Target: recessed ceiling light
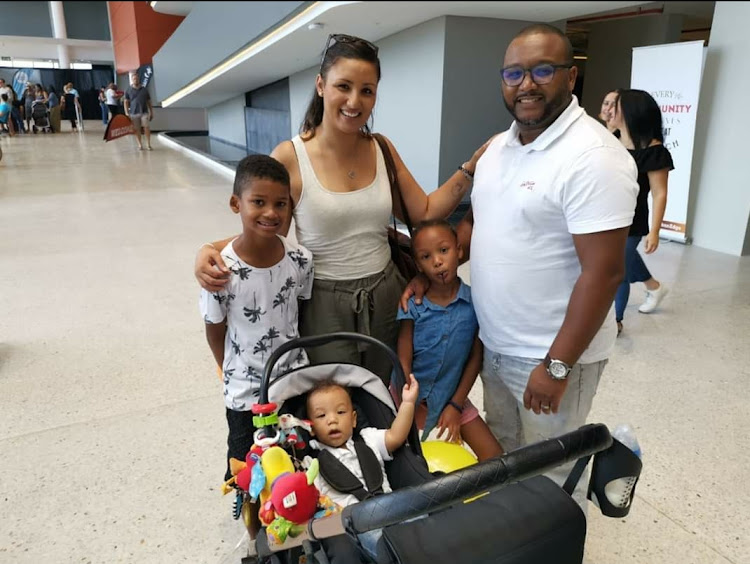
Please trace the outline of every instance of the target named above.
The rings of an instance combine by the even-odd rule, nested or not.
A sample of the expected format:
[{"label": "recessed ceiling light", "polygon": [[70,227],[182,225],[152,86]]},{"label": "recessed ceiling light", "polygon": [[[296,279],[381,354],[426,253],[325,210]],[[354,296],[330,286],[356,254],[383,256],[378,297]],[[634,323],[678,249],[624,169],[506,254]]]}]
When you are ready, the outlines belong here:
[{"label": "recessed ceiling light", "polygon": [[325,24],[321,22],[314,22],[312,23],[311,23],[307,26],[308,30],[314,30],[321,29],[323,28]]}]

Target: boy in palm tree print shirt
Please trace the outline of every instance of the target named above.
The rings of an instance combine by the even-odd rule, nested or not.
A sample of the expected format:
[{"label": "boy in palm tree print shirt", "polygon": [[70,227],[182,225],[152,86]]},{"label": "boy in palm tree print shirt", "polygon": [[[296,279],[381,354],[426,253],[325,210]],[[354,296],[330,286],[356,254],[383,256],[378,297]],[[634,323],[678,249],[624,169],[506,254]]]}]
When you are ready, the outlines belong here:
[{"label": "boy in palm tree print shirt", "polygon": [[[228,429],[228,459],[244,460],[253,443],[252,405],[257,399],[260,380],[266,361],[281,344],[298,337],[298,299],[310,299],[314,273],[311,253],[303,247],[289,242],[280,233],[289,223],[291,211],[289,176],[283,165],[271,157],[263,155],[251,155],[242,160],[237,169],[229,207],[242,218],[243,233],[225,247],[221,255],[232,276],[222,291],[212,293],[201,290],[200,309],[206,325],[206,336],[216,362],[222,368]],[[309,363],[303,349],[289,351],[276,365],[276,371],[283,372]],[[228,466],[225,479],[232,477]]]}]

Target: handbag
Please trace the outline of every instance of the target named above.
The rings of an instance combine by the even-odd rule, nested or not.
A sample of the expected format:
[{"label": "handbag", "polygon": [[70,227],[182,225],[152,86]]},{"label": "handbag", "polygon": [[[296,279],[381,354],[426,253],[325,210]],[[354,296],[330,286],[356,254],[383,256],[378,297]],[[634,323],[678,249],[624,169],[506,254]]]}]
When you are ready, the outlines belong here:
[{"label": "handbag", "polygon": [[410,217],[402,196],[397,176],[395,163],[387,143],[382,135],[376,133],[372,135],[380,146],[383,155],[391,189],[392,202],[398,201],[403,214],[404,221],[409,234],[405,234],[397,230],[395,215],[392,214],[393,226],[388,228],[388,241],[391,252],[391,259],[404,279],[408,282],[418,274],[418,270],[412,254],[411,240],[412,228]]}]

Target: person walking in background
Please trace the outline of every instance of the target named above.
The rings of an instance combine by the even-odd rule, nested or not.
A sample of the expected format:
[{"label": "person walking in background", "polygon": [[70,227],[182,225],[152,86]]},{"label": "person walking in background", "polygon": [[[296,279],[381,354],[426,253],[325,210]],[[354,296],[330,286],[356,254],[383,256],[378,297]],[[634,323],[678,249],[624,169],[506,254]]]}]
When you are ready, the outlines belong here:
[{"label": "person walking in background", "polygon": [[129,116],[134,127],[136,139],[139,150],[143,150],[143,146],[141,138],[141,126],[143,128],[146,139],[146,147],[150,152],[152,149],[150,139],[150,122],[153,118],[153,109],[149,93],[147,89],[141,85],[140,78],[136,72],[131,75],[131,85],[123,95],[125,115]]},{"label": "person walking in background", "polygon": [[102,122],[106,126],[108,122],[109,113],[109,109],[107,105],[106,100],[105,88],[103,87],[99,89],[98,98],[101,112]]},{"label": "person walking in background", "polygon": [[[659,233],[666,208],[668,175],[674,167],[670,152],[663,144],[663,128],[661,111],[655,100],[645,90],[620,90],[610,122],[613,127],[620,131],[620,141],[627,149],[637,164],[639,190],[633,223],[630,229],[626,249],[626,277],[618,289],[615,300],[618,335],[622,330],[622,323],[630,292],[630,283],[643,282],[646,289],[646,299],[637,311],[643,313],[652,313],[670,290],[652,276],[637,250],[640,240],[645,237],[644,250],[647,255],[653,253],[659,247]],[[648,199],[649,191],[653,200],[653,212],[650,230]]]},{"label": "person walking in background", "polygon": [[61,101],[61,109],[63,118],[70,121],[73,132],[77,130],[77,122],[80,111],[80,104],[77,92],[69,82],[64,88],[65,93]]},{"label": "person walking in background", "polygon": [[105,90],[106,104],[112,117],[121,113],[120,100],[123,95],[123,93],[117,90],[115,83],[110,83]]},{"label": "person walking in background", "polygon": [[27,82],[24,90],[22,94],[22,98],[24,102],[24,119],[26,123],[26,132],[31,132],[32,108],[33,103],[36,99],[36,90],[34,86],[31,82]]},{"label": "person walking in background", "polygon": [[600,110],[599,118],[607,128],[611,132],[618,138],[619,134],[616,128],[612,125],[612,121],[616,107],[616,104],[619,93],[618,89],[608,92],[604,98]]},{"label": "person walking in background", "polygon": [[48,88],[48,99],[47,103],[49,110],[49,119],[52,132],[58,133],[62,130],[60,129],[61,123],[61,103],[54,86],[50,85]]}]

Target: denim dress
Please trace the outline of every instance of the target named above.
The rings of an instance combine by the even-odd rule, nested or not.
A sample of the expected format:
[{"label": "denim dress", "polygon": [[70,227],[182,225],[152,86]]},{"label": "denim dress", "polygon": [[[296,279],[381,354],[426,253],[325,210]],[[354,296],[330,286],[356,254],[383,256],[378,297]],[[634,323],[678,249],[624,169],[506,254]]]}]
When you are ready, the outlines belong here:
[{"label": "denim dress", "polygon": [[404,313],[399,307],[397,320],[414,320],[412,371],[419,384],[419,395],[418,402],[426,401],[428,412],[422,437],[424,441],[436,424],[442,411],[455,392],[461,378],[478,330],[478,322],[473,308],[470,287],[462,282],[455,299],[445,307],[433,303],[425,296],[420,305],[415,304],[413,296],[408,303],[408,312]]}]

